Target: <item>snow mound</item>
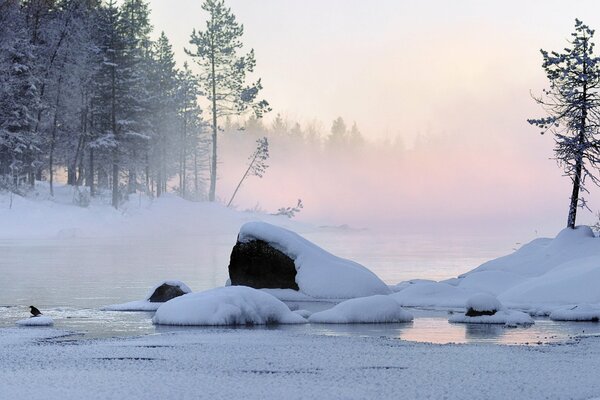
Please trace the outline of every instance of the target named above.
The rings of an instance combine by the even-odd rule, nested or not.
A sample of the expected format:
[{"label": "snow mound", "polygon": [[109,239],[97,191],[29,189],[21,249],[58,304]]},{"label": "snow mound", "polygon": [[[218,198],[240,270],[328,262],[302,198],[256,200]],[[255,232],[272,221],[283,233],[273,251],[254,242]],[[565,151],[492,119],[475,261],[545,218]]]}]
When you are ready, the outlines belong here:
[{"label": "snow mound", "polygon": [[507,326],[530,325],[535,323],[530,315],[520,311],[508,310],[501,310],[492,315],[484,315],[473,317],[466,316],[465,314],[454,314],[449,318],[449,322],[454,323],[464,323],[487,324],[503,324]]},{"label": "snow mound", "polygon": [[439,282],[425,282],[416,282],[407,286],[403,289],[391,295],[391,297],[403,306],[428,307],[435,307],[464,308],[469,297],[475,294],[471,291],[445,283]]},{"label": "snow mound", "polygon": [[467,298],[478,293],[486,293],[494,296],[509,309],[553,310],[561,306],[577,304],[600,304],[600,292],[597,288],[600,277],[600,238],[595,237],[593,232],[588,226],[579,226],[574,229],[563,229],[554,239],[538,238],[524,245],[513,253],[487,262],[457,278],[438,283],[415,281],[402,283],[394,287],[394,298],[404,306],[429,307],[465,307]]},{"label": "snow mound", "polygon": [[54,322],[53,323],[53,319],[47,316],[38,316],[36,317],[32,317],[25,319],[17,321],[16,322],[17,325],[22,326],[52,326]]},{"label": "snow mound", "polygon": [[157,284],[149,290],[144,300],[133,301],[124,303],[109,305],[100,309],[103,311],[156,311],[165,302],[153,302],[149,301],[152,296],[158,288],[165,284],[177,287],[187,294],[193,292],[184,282],[177,280],[164,280]]},{"label": "snow mound", "polygon": [[293,232],[286,229],[262,222],[251,222],[243,225],[240,230],[238,240],[243,243],[255,240],[261,240],[266,242],[289,257],[294,261],[297,273],[295,279],[301,292],[313,298],[330,299],[345,299],[369,296],[379,294],[387,294],[391,292],[387,285],[372,272],[363,266],[355,262],[337,257],[331,254]]},{"label": "snow mound", "polygon": [[300,310],[295,310],[293,311],[294,313],[299,315],[304,318],[308,319],[312,314],[312,312],[308,310],[302,309],[298,309]]},{"label": "snow mound", "polygon": [[330,323],[341,324],[364,323],[385,323],[408,322],[413,320],[413,315],[402,309],[399,303],[395,301],[392,297],[383,295],[376,295],[367,297],[351,299],[338,304],[330,309],[312,314],[309,318],[309,322],[314,323]]},{"label": "snow mound", "polygon": [[466,305],[467,309],[471,309],[475,311],[482,312],[492,312],[501,310],[503,308],[501,303],[494,296],[483,293],[474,295],[467,300]]},{"label": "snow mound", "polygon": [[591,321],[598,322],[600,319],[600,305],[580,304],[581,305],[562,307],[555,310],[550,313],[549,318],[556,321]]},{"label": "snow mound", "polygon": [[259,325],[276,323],[287,324],[299,324],[307,322],[305,318],[293,312],[282,302],[276,298],[260,290],[242,286],[228,286],[197,293],[192,293],[177,297],[161,305],[152,320],[154,324],[163,325],[197,325],[202,326],[225,325]]}]

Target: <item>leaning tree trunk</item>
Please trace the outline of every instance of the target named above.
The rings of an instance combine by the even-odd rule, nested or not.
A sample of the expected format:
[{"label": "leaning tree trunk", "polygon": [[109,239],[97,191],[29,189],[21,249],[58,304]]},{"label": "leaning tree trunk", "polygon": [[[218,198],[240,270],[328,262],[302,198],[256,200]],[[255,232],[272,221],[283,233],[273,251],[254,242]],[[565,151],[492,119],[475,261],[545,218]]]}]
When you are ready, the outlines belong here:
[{"label": "leaning tree trunk", "polygon": [[[582,91],[582,105],[581,122],[578,137],[578,152],[575,167],[575,173],[573,177],[573,188],[572,192],[567,225],[568,228],[574,229],[576,221],[577,209],[579,201],[579,196],[581,185],[583,163],[585,134],[587,118],[587,84],[584,81]],[[586,65],[584,61],[583,69],[583,73],[586,74]]]}]

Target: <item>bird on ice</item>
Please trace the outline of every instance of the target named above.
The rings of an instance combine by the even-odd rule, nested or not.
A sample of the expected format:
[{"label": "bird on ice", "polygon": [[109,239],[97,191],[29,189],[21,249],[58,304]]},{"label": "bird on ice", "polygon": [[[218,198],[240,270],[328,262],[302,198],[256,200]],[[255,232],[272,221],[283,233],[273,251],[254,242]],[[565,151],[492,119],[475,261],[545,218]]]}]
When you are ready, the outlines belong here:
[{"label": "bird on ice", "polygon": [[39,309],[38,309],[34,306],[30,306],[30,311],[32,315],[32,317],[37,317],[41,315],[43,315],[42,314]]}]

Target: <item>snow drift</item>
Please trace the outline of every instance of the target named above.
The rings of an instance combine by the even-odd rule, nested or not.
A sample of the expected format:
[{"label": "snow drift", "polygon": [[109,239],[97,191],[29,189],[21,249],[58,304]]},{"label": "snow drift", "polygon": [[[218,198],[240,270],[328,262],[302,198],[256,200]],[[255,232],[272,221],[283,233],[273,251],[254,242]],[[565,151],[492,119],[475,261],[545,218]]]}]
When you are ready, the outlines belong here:
[{"label": "snow drift", "polygon": [[391,296],[381,295],[375,295],[367,297],[351,299],[338,304],[330,309],[312,314],[309,318],[310,323],[330,323],[341,324],[364,323],[385,323],[408,322],[413,320],[413,315],[402,309],[399,303],[394,300]]},{"label": "snow drift", "polygon": [[262,240],[291,258],[294,262],[296,270],[296,282],[301,292],[313,298],[326,299],[345,299],[390,293],[389,287],[372,272],[363,266],[355,262],[337,257],[331,254],[293,232],[286,229],[261,222],[251,222],[243,225],[239,231],[238,241],[243,243],[255,240]]},{"label": "snow drift", "polygon": [[466,307],[466,300],[476,293],[485,293],[496,296],[501,303],[510,308],[535,309],[552,310],[560,306],[577,304],[600,304],[600,293],[597,289],[600,282],[600,241],[588,226],[580,226],[575,229],[564,229],[553,239],[537,239],[523,246],[512,254],[489,261],[457,278],[442,282],[415,282],[411,284],[400,284],[395,287],[399,291],[392,296],[403,305],[415,306]]},{"label": "snow drift", "polygon": [[196,325],[203,326],[226,325],[260,325],[277,323],[284,324],[299,324],[308,322],[305,318],[293,312],[282,302],[276,298],[260,290],[242,286],[229,286],[196,293],[187,294],[173,299],[161,305],[152,320],[154,324],[165,325]]}]

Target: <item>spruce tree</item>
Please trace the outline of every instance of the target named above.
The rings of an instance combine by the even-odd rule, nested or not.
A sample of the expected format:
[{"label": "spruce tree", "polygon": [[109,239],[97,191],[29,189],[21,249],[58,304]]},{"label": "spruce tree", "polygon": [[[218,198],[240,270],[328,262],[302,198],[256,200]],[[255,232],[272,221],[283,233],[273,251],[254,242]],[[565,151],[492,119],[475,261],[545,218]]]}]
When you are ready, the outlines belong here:
[{"label": "spruce tree", "polygon": [[600,160],[598,133],[600,118],[600,98],[598,92],[600,85],[600,59],[594,55],[593,30],[579,20],[576,20],[574,32],[567,48],[562,52],[550,52],[541,50],[544,70],[550,83],[550,88],[545,90],[542,96],[535,99],[547,113],[546,117],[528,120],[529,123],[542,129],[542,134],[550,131],[555,137],[555,157],[573,183],[567,222],[567,227],[575,228],[577,208],[586,205],[580,191],[587,192],[584,180],[589,179],[597,185],[599,181],[592,171],[598,168]]}]

